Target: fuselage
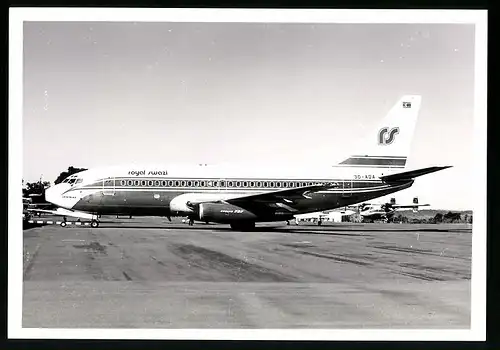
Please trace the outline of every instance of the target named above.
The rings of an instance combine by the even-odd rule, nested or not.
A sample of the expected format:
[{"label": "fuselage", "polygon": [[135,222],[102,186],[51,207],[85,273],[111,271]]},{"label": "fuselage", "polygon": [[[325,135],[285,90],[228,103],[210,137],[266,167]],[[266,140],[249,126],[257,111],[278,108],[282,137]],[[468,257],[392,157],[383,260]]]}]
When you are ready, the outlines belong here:
[{"label": "fuselage", "polygon": [[385,183],[378,177],[391,174],[391,169],[341,166],[334,166],[315,168],[301,166],[301,168],[217,166],[194,165],[196,166],[127,166],[93,169],[74,174],[59,184],[49,188],[46,193],[47,200],[63,208],[101,215],[114,214],[142,216],[190,216],[194,210],[188,206],[189,202],[210,201],[218,201],[309,186],[320,183],[333,184],[328,190],[312,191],[305,191],[304,196],[291,204],[279,203],[260,214],[258,221],[290,220],[294,215],[338,208],[368,200],[402,190],[411,186],[414,180],[395,183]]}]

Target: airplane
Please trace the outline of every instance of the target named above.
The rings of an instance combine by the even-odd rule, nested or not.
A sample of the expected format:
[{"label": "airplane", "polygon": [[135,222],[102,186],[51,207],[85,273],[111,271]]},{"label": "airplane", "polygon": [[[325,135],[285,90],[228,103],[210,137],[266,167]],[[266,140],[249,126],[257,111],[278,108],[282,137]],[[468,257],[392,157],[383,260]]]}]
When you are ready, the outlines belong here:
[{"label": "airplane", "polygon": [[46,200],[77,215],[84,213],[92,215],[91,227],[99,227],[99,216],[104,215],[163,216],[169,219],[173,216],[189,217],[191,226],[195,221],[229,224],[232,229],[238,231],[254,230],[256,222],[271,222],[292,220],[295,215],[339,208],[384,196],[411,187],[417,177],[445,169],[451,166],[433,166],[412,170],[405,170],[408,155],[421,103],[421,95],[405,95],[398,101],[365,140],[365,144],[360,143],[358,152],[335,165],[276,167],[197,165],[143,166],[137,164],[93,168],[68,176],[63,182],[46,189]]},{"label": "airplane", "polygon": [[359,213],[362,217],[364,222],[373,222],[376,220],[383,220],[386,222],[390,221],[394,216],[397,210],[405,208],[411,208],[414,212],[418,211],[418,208],[424,206],[429,206],[429,204],[418,204],[418,197],[413,197],[413,204],[405,205],[400,205],[396,204],[395,198],[391,198],[390,203],[377,204],[363,203],[358,206],[359,210]]}]

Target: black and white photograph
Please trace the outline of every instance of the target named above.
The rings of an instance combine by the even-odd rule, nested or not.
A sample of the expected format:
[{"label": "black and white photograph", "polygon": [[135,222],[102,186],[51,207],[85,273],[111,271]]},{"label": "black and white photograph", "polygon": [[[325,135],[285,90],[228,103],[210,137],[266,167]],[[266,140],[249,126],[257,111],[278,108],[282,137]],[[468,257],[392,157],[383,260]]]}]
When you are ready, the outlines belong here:
[{"label": "black and white photograph", "polygon": [[9,337],[16,338],[414,340],[481,340],[485,339],[486,167],[486,10],[321,10],[10,8],[9,67]]}]

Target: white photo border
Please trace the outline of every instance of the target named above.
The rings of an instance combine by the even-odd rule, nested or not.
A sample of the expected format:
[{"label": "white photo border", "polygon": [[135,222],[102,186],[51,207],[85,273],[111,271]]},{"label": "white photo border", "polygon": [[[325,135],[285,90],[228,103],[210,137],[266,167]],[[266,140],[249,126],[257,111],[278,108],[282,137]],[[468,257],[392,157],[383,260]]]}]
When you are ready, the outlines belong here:
[{"label": "white photo border", "polygon": [[[401,341],[405,340],[432,341],[440,340],[461,341],[482,341],[486,339],[486,222],[487,126],[487,10],[417,10],[277,9],[173,9],[143,8],[9,8],[9,180],[8,277],[8,338],[109,339],[190,339],[273,340],[392,340]],[[471,297],[471,329],[421,329],[409,330],[391,329],[386,332],[379,329],[300,329],[252,329],[133,329],[46,329],[22,328],[23,255],[22,224],[20,219],[23,155],[22,131],[23,102],[23,21],[41,21],[172,22],[202,22],[301,23],[430,23],[475,24],[475,102],[474,111],[475,179],[476,197],[473,203],[474,218],[472,240]]]}]

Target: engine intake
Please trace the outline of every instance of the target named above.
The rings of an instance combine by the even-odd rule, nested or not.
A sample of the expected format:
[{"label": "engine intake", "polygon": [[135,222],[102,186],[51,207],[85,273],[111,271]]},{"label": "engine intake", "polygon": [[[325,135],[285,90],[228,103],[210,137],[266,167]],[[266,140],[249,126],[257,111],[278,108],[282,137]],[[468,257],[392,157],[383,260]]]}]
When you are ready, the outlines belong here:
[{"label": "engine intake", "polygon": [[203,203],[199,205],[199,216],[201,221],[210,221],[220,223],[230,223],[236,221],[254,221],[258,218],[254,213],[242,208],[231,204],[225,203]]}]

